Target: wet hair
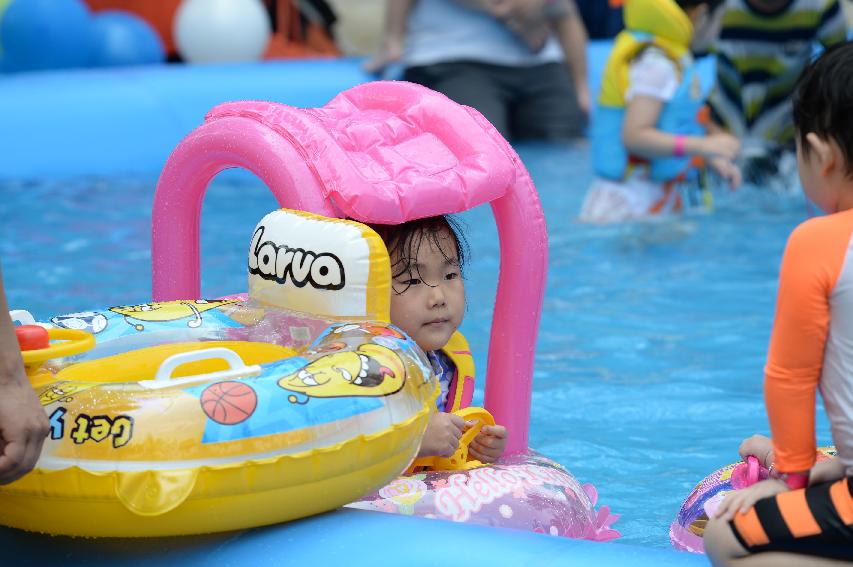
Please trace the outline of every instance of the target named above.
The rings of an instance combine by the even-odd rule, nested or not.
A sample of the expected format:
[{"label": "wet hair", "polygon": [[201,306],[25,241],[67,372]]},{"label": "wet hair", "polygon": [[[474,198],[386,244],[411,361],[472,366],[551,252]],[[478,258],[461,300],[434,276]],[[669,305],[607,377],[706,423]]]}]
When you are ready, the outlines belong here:
[{"label": "wet hair", "polygon": [[724,0],[676,0],[676,3],[683,9],[688,9],[703,5],[707,5],[709,13],[713,12],[720,6],[724,3]]},{"label": "wet hair", "polygon": [[853,40],[831,47],[805,68],[797,82],[793,96],[793,119],[804,157],[810,150],[806,138],[807,134],[812,132],[824,139],[835,141],[844,155],[847,173],[853,177]]},{"label": "wet hair", "polygon": [[[458,266],[462,274],[468,251],[468,244],[461,224],[456,218],[449,216],[436,216],[406,222],[398,225],[369,225],[373,230],[377,232],[384,242],[391,260],[391,270],[392,278],[396,278],[413,270],[421,246],[428,242],[441,252],[445,259],[451,261]],[[452,251],[446,250],[446,241],[442,242],[448,233],[451,237],[455,246],[456,258],[452,257]],[[399,294],[407,291],[394,288],[394,292]],[[424,283],[431,285],[428,281]]]}]

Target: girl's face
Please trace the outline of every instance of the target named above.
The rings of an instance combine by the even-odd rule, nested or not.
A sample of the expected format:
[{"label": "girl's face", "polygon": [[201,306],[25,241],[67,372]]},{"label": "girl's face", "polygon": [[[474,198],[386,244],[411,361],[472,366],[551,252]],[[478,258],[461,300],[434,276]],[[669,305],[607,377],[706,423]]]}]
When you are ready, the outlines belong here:
[{"label": "girl's face", "polygon": [[445,229],[438,233],[435,238],[425,234],[412,236],[420,239],[416,258],[391,258],[392,267],[401,262],[407,267],[394,278],[391,300],[391,322],[411,336],[423,351],[437,350],[445,346],[462,321],[465,308],[465,294],[454,236]]}]

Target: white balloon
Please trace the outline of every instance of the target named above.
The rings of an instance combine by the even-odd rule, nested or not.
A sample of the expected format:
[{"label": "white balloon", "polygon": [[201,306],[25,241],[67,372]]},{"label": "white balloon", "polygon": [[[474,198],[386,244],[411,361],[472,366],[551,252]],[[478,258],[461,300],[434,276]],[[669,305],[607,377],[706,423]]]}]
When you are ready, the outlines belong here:
[{"label": "white balloon", "polygon": [[268,13],[260,0],[184,0],[179,7],[173,22],[173,32],[178,52],[185,61],[193,63],[232,62],[257,60],[261,58],[269,42],[271,31],[271,25]]}]

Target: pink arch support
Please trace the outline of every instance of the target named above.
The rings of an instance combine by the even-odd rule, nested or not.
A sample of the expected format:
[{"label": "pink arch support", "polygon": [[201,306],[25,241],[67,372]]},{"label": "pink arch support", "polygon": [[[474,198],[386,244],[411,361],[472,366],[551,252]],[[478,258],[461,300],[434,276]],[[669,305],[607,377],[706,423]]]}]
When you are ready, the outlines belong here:
[{"label": "pink arch support", "polygon": [[404,82],[373,82],[344,91],[322,108],[302,109],[266,102],[237,102],[216,106],[207,116],[204,123],[179,144],[167,162],[155,192],[152,243],[154,300],[197,298],[200,293],[199,254],[199,223],[203,197],[210,179],[227,167],[241,167],[252,171],[268,185],[282,206],[334,217],[347,216],[367,222],[398,223],[417,218],[463,211],[490,202],[498,229],[501,252],[500,271],[488,359],[486,407],[510,432],[508,453],[527,450],[534,355],[547,269],[547,239],[544,217],[532,180],[514,150],[480,114],[428,89]]}]

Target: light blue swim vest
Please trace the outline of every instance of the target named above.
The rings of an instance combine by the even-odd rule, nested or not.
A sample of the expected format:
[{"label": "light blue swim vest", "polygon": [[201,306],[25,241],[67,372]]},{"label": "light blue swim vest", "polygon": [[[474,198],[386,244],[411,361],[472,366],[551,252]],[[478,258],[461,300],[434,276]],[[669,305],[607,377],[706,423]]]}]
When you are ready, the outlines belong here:
[{"label": "light blue swim vest", "polygon": [[[680,63],[682,79],[671,100],[664,105],[657,124],[659,130],[671,134],[702,135],[703,131],[697,117],[714,85],[713,68],[709,71],[706,67],[713,67],[713,62],[709,60],[695,62],[685,57]],[[621,134],[625,113],[625,107],[600,106],[596,109],[591,129],[592,157],[593,171],[600,177],[620,181],[624,179],[628,171],[629,155],[623,143]],[[666,157],[650,161],[650,176],[653,181],[664,182],[675,179],[689,168],[690,157]],[[653,35],[642,32],[628,32],[639,42],[652,45]]]}]

